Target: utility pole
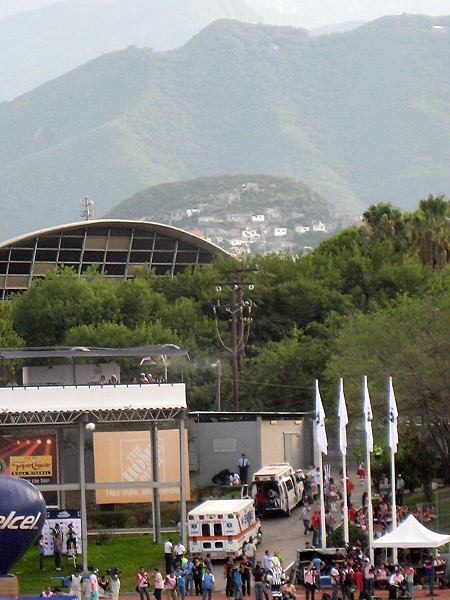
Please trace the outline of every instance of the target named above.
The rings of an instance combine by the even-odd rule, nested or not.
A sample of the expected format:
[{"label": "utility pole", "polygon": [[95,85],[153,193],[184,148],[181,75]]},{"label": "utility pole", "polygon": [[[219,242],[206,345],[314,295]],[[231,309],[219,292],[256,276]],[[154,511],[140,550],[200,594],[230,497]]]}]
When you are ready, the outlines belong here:
[{"label": "utility pole", "polygon": [[[230,292],[230,301],[227,303],[221,303],[219,299],[213,307],[213,310],[216,321],[216,330],[220,341],[223,347],[231,353],[232,357],[233,385],[233,403],[234,411],[239,412],[239,367],[240,359],[243,354],[248,341],[252,319],[252,311],[255,306],[252,300],[243,300],[243,290],[247,289],[251,291],[254,287],[253,283],[241,281],[243,274],[255,270],[247,269],[237,269],[230,272],[226,272],[227,275],[231,275],[231,281],[216,284],[216,291],[221,292],[223,288],[227,288]],[[222,338],[218,326],[218,314],[221,310],[226,312],[230,315],[231,335],[231,348],[226,344]]]}]

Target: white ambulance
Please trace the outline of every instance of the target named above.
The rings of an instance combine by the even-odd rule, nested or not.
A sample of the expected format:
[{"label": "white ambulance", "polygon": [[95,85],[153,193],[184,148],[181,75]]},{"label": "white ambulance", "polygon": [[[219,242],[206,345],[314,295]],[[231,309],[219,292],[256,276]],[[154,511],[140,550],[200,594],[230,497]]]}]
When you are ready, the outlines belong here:
[{"label": "white ambulance", "polygon": [[250,492],[251,498],[256,498],[258,491],[263,493],[265,502],[264,513],[271,512],[283,512],[286,516],[290,516],[292,509],[302,502],[304,489],[303,480],[304,476],[302,470],[294,471],[293,467],[288,463],[280,463],[266,466],[256,472],[253,476]]},{"label": "white ambulance", "polygon": [[193,555],[197,554],[205,556],[209,552],[212,559],[223,559],[229,556],[238,557],[242,555],[245,543],[251,539],[255,544],[259,543],[262,536],[260,520],[256,518],[253,499],[225,499],[223,500],[209,500],[203,503],[188,513],[188,529],[189,551]]}]

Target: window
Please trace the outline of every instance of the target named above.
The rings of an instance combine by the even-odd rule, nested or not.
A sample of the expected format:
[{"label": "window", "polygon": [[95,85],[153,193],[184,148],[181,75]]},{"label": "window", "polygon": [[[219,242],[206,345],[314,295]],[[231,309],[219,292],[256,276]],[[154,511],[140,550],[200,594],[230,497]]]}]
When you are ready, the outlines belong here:
[{"label": "window", "polygon": [[293,490],[293,483],[291,479],[287,479],[285,483],[286,483],[286,487],[288,491],[288,492],[292,490]]},{"label": "window", "polygon": [[214,531],[214,536],[222,536],[222,524],[220,523],[215,523],[213,527]]},{"label": "window", "polygon": [[203,537],[210,537],[210,525],[208,524],[202,524],[201,528]]}]

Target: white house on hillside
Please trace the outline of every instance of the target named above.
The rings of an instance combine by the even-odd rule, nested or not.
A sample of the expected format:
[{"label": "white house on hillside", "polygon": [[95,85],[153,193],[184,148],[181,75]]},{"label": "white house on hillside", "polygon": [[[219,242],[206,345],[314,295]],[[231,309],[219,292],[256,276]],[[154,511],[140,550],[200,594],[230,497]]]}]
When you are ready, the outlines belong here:
[{"label": "white house on hillside", "polygon": [[318,232],[326,232],[327,230],[327,229],[324,223],[320,221],[318,223],[313,225],[313,231]]},{"label": "white house on hillside", "polygon": [[275,227],[274,230],[274,236],[277,237],[282,237],[287,235],[287,228],[283,227]]}]

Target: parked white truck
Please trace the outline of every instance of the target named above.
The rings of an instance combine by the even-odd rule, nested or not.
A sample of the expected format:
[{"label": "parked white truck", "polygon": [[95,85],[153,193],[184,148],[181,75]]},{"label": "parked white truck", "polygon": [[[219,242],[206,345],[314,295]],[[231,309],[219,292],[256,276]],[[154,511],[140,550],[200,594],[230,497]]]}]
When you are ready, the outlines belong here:
[{"label": "parked white truck", "polygon": [[256,518],[254,502],[252,499],[226,499],[222,500],[209,500],[188,512],[188,530],[189,550],[192,555],[198,554],[205,555],[210,552],[212,559],[223,559],[229,556],[238,557],[242,554],[245,543],[251,539],[256,544],[262,539],[261,522]]},{"label": "parked white truck", "polygon": [[249,495],[253,498],[257,498],[258,492],[264,499],[264,513],[271,512],[282,512],[290,517],[292,509],[296,507],[303,500],[304,484],[303,485],[304,473],[300,470],[296,472],[289,463],[280,463],[265,466],[254,474],[252,481]]}]

